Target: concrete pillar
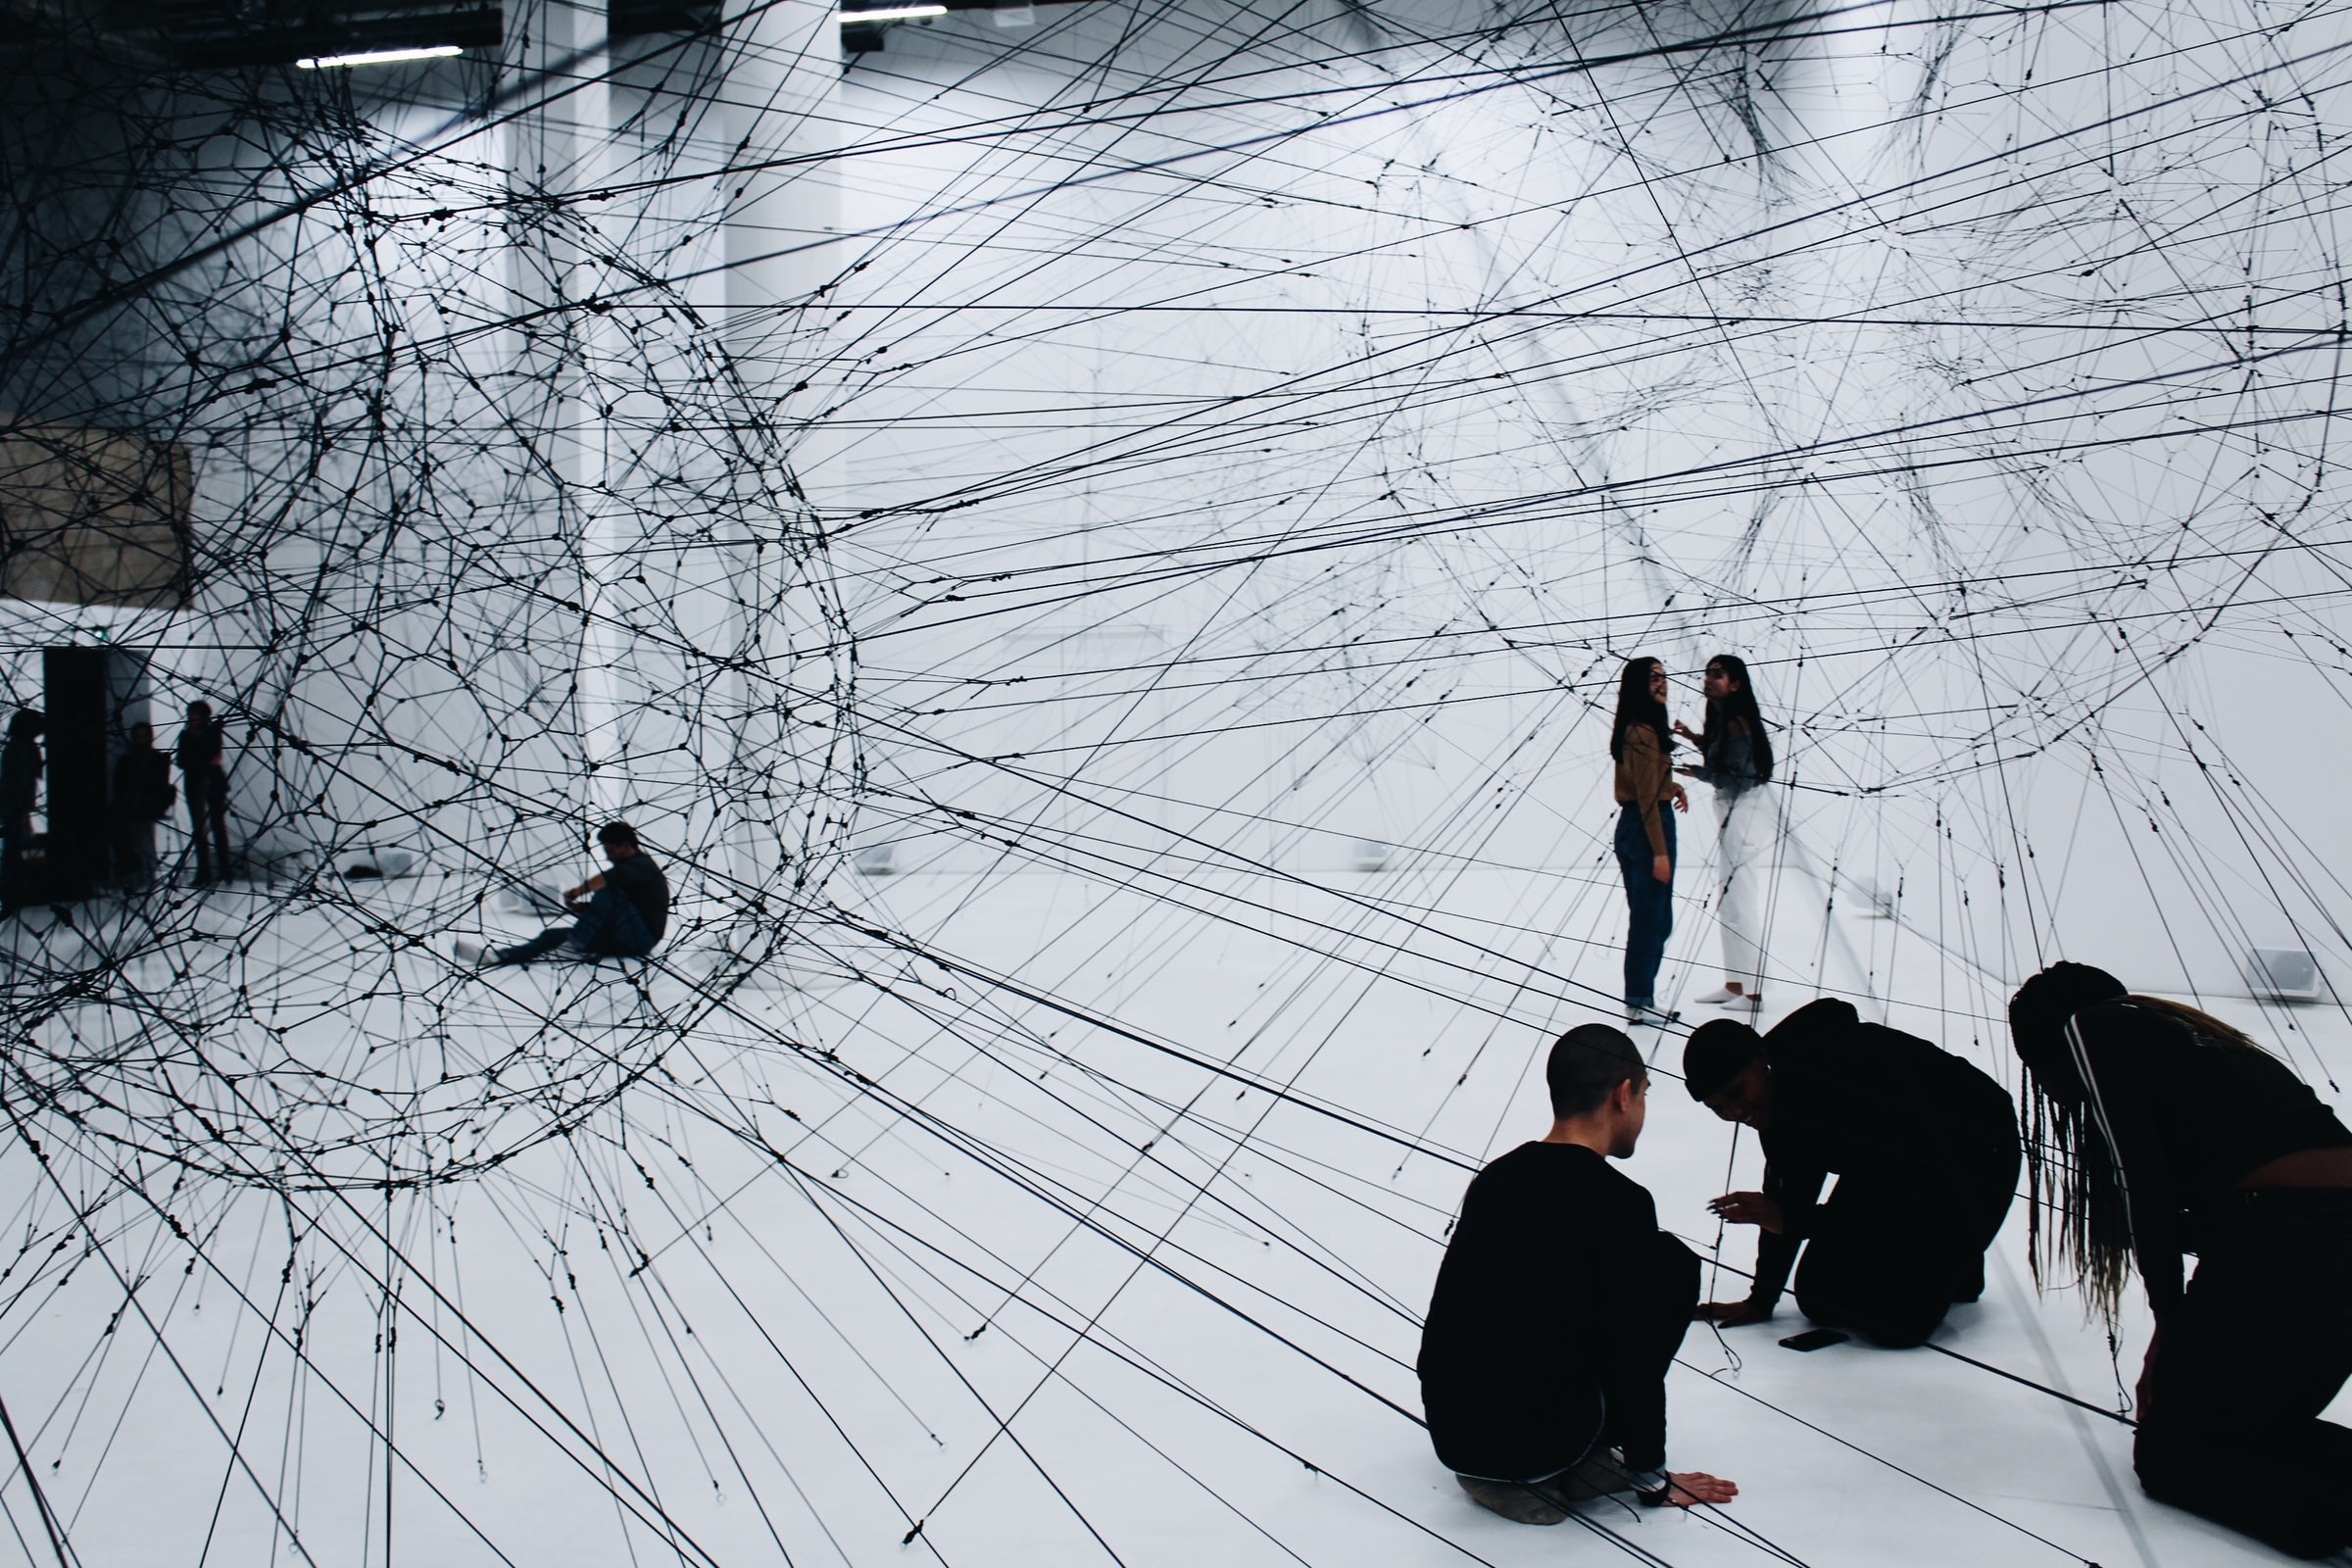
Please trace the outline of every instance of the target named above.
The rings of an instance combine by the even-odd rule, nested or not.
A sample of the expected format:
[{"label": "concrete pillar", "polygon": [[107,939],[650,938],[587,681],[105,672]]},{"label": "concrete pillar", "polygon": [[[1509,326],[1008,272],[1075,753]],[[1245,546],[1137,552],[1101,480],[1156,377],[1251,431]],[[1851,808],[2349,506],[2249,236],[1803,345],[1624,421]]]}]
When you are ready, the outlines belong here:
[{"label": "concrete pillar", "polygon": [[571,805],[595,817],[617,813],[629,794],[619,733],[620,694],[615,688],[616,649],[608,585],[628,546],[603,498],[609,463],[610,408],[626,375],[617,374],[612,319],[580,303],[611,293],[615,283],[594,195],[612,180],[612,103],[603,0],[542,0],[517,12],[526,90],[541,105],[514,122],[511,175],[519,220],[530,224],[514,253],[517,312],[526,321],[517,343],[516,398],[532,405],[521,414],[540,440],[548,512],[566,565],[541,584],[581,604],[569,708],[581,798]]},{"label": "concrete pillar", "polygon": [[841,193],[830,155],[839,144],[840,47],[833,6],[821,0],[772,0],[742,17],[726,39],[727,213],[724,237],[727,347],[760,428],[748,484],[747,538],[732,560],[742,675],[735,694],[741,715],[731,787],[741,796],[742,818],[733,834],[736,875],[765,920],[784,908],[810,803],[801,797],[813,770],[786,760],[837,742],[838,732],[818,724],[804,685],[809,651],[825,636],[803,579],[796,546],[843,509],[840,458],[827,433],[799,426],[808,403],[791,393],[824,358],[829,330],[815,293],[847,264],[840,244]]}]

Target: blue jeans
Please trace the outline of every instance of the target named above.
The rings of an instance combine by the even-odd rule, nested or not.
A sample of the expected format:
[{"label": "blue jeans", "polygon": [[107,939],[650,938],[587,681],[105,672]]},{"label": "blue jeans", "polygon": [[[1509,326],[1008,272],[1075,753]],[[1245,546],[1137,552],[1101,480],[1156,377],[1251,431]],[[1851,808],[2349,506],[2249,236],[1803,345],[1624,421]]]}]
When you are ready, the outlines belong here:
[{"label": "blue jeans", "polygon": [[[1651,873],[1654,857],[1638,806],[1623,806],[1613,844],[1626,888],[1630,919],[1624,965],[1625,1001],[1629,1006],[1655,1006],[1655,979],[1673,924],[1672,882],[1658,882]],[[1676,824],[1670,802],[1661,802],[1658,807],[1668,857],[1677,858]]]},{"label": "blue jeans", "polygon": [[656,943],[635,904],[613,888],[597,889],[573,925],[551,927],[529,942],[500,951],[493,961],[501,964],[523,963],[569,947],[570,956],[591,959],[607,956],[637,957],[649,955]]}]

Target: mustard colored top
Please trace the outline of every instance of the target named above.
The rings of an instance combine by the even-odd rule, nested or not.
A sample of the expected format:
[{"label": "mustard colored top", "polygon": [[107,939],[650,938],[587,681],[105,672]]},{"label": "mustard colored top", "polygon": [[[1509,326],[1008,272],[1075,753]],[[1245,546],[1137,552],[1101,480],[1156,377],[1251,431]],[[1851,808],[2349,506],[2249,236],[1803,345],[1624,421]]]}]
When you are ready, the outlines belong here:
[{"label": "mustard colored top", "polygon": [[1654,730],[1646,722],[1628,725],[1623,739],[1623,758],[1615,765],[1615,800],[1619,805],[1638,805],[1653,856],[1669,855],[1660,813],[1673,791],[1672,771],[1669,759]]}]

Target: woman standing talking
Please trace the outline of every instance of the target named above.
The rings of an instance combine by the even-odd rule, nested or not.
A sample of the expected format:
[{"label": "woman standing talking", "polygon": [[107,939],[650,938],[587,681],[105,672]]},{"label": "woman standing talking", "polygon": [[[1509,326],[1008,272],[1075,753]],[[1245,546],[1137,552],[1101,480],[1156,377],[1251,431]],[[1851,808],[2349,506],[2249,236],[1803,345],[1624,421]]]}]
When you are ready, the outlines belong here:
[{"label": "woman standing talking", "polygon": [[1626,1017],[1631,1024],[1671,1022],[1677,1014],[1656,1007],[1655,979],[1672,927],[1672,882],[1676,846],[1675,822],[1666,806],[1688,810],[1688,793],[1674,781],[1666,701],[1669,686],[1662,662],[1651,658],[1629,659],[1622,671],[1609,752],[1615,764],[1614,797],[1621,809],[1613,843],[1629,904],[1629,930],[1624,964]]},{"label": "woman standing talking", "polygon": [[1703,732],[1695,734],[1678,720],[1674,731],[1698,744],[1702,765],[1677,770],[1712,786],[1716,806],[1722,888],[1717,909],[1727,977],[1721,989],[1696,999],[1703,1004],[1751,1008],[1762,1004],[1762,900],[1775,833],[1772,800],[1757,788],[1771,778],[1775,756],[1742,659],[1719,654],[1706,664],[1702,692],[1706,702]]},{"label": "woman standing talking", "polygon": [[[2032,1258],[2039,1284],[2054,1263],[2070,1267],[2112,1332],[2124,1281],[2136,1266],[2156,1320],[2138,1390],[2134,1466],[2145,1493],[2305,1558],[2352,1546],[2352,1431],[2320,1418],[2352,1372],[2352,1133],[2287,1066],[2229,1024],[2183,1004],[2136,995],[2097,968],[2061,961],[2026,982],[2010,1003],[2011,1033],[2034,1089],[2026,1140]],[[2183,1284],[2182,1253],[2194,1251],[2199,1264]]]}]

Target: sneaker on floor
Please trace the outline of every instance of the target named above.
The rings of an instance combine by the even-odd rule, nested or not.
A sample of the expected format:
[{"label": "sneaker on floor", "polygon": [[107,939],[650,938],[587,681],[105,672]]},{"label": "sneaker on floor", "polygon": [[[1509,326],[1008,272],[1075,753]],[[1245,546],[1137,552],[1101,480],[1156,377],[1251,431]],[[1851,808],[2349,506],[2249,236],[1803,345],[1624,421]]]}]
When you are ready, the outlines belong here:
[{"label": "sneaker on floor", "polygon": [[1734,990],[1725,985],[1692,999],[1698,1004],[1725,1006],[1748,1005],[1760,999],[1760,994]]},{"label": "sneaker on floor", "polygon": [[1486,1480],[1457,1474],[1457,1482],[1474,1502],[1487,1509],[1519,1523],[1534,1525],[1556,1525],[1568,1517],[1567,1509],[1526,1485]]},{"label": "sneaker on floor", "polygon": [[1681,1016],[1679,1010],[1661,1009],[1651,1005],[1630,1004],[1625,1008],[1628,1027],[1651,1026],[1662,1027],[1678,1022]]},{"label": "sneaker on floor", "polygon": [[1571,1506],[1594,1498],[1625,1494],[1638,1490],[1636,1478],[1626,1469],[1621,1448],[1610,1448],[1590,1455],[1565,1474],[1544,1483],[1544,1490],[1565,1505]]}]

